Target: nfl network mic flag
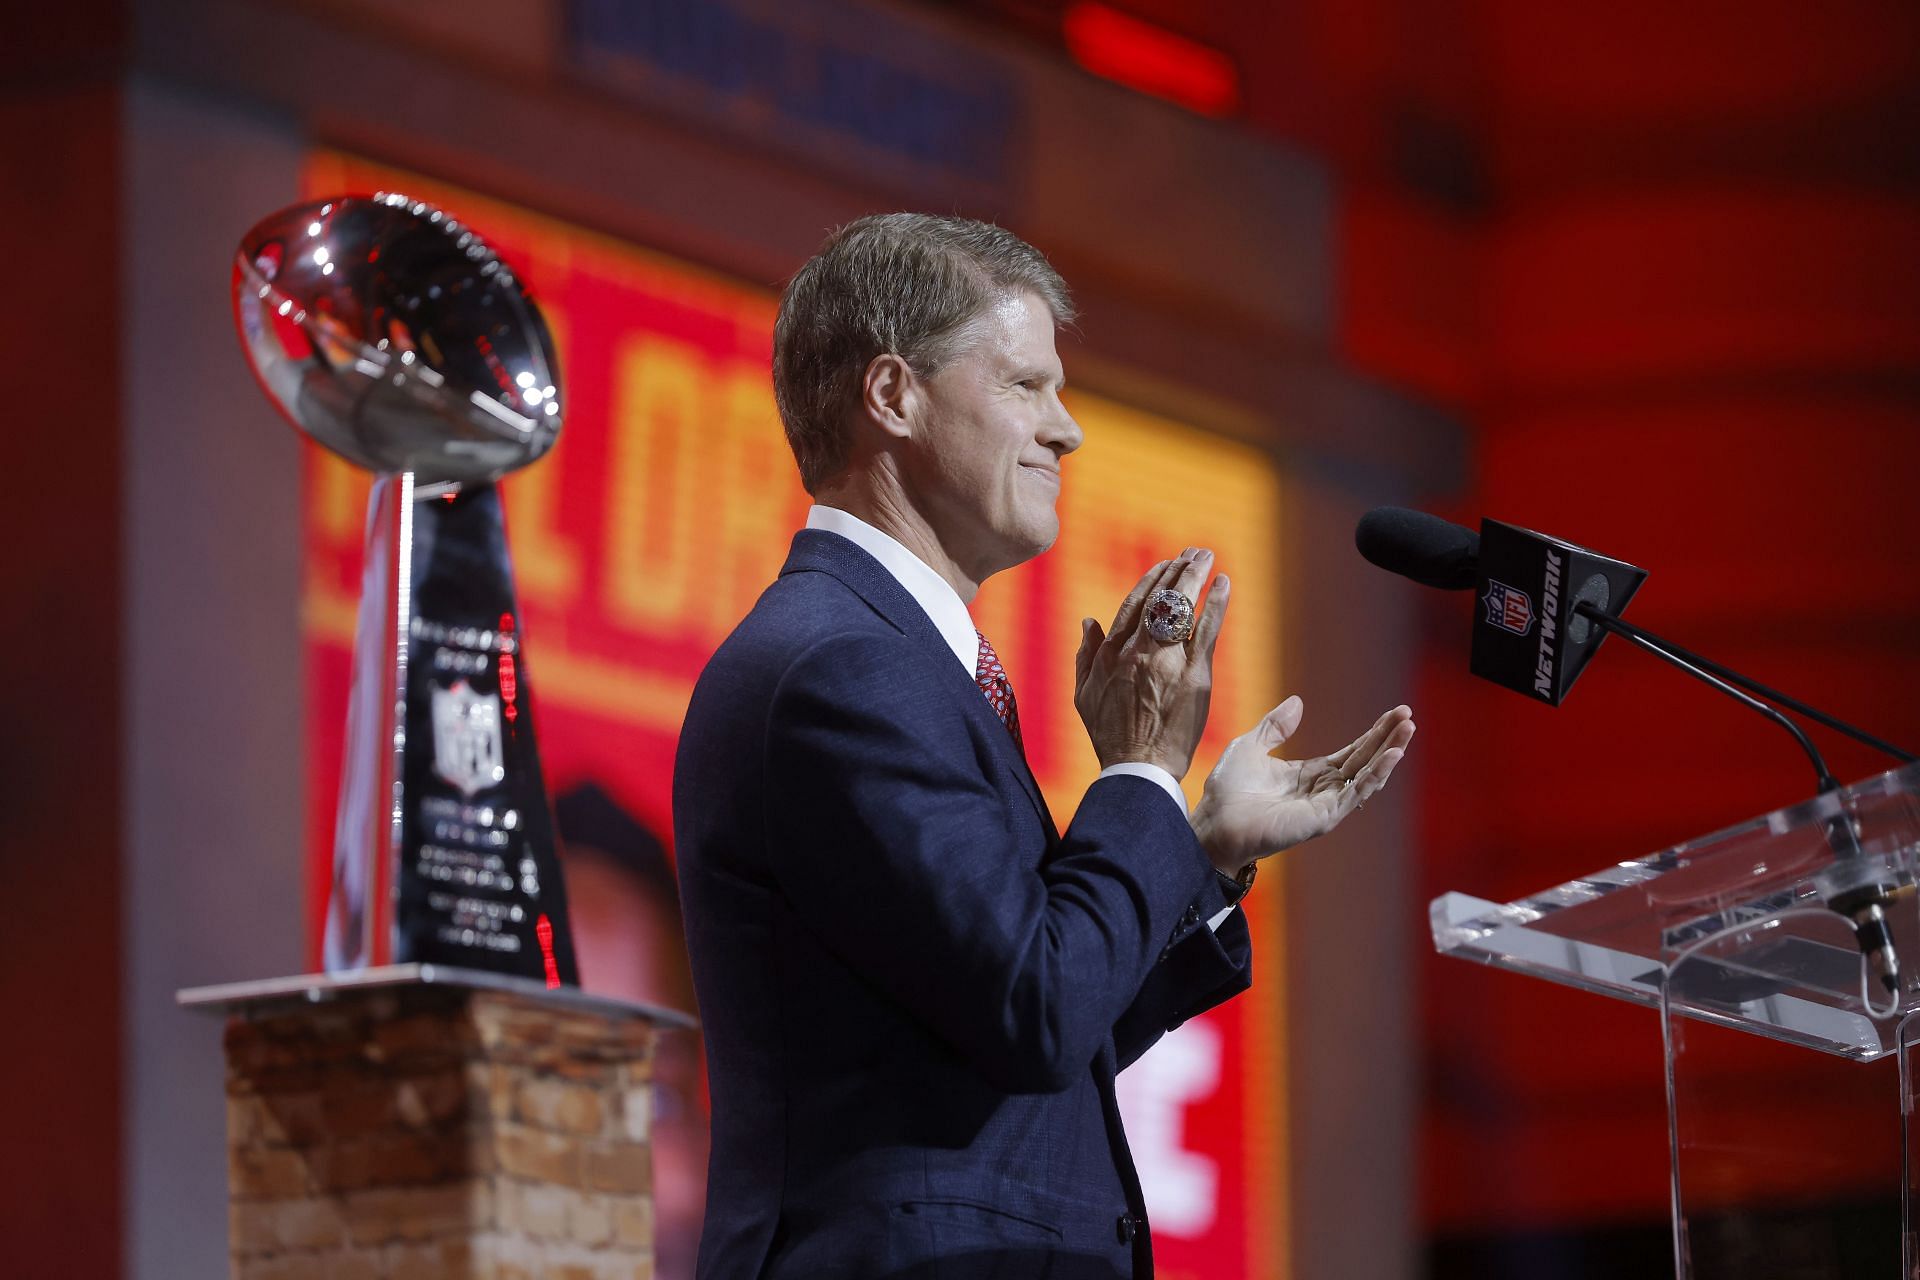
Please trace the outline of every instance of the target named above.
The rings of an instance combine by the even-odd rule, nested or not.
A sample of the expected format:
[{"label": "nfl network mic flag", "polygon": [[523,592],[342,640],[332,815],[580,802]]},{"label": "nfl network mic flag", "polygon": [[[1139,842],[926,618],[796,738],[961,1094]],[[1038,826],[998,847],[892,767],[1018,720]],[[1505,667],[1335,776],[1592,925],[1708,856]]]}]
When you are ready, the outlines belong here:
[{"label": "nfl network mic flag", "polygon": [[1482,521],[1471,657],[1471,672],[1497,684],[1558,707],[1596,649],[1605,632],[1574,610],[1585,601],[1612,616],[1618,616],[1647,576],[1643,570],[1558,539],[1490,519]]}]

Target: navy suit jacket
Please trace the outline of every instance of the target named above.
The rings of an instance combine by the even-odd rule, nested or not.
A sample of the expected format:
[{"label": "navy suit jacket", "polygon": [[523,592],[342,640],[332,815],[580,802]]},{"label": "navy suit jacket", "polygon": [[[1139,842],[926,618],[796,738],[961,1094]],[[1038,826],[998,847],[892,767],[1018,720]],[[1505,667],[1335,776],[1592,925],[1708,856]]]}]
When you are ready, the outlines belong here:
[{"label": "navy suit jacket", "polygon": [[1247,987],[1251,944],[1239,911],[1214,934],[1204,921],[1227,900],[1181,811],[1152,781],[1124,775],[1095,782],[1063,837],[1013,740],[923,610],[878,561],[836,533],[802,530],[779,577],[709,662],[694,691],[679,744],[674,783],[676,855],[710,1076],[714,1133],[699,1277],[1149,1277],[1152,1267],[1140,1191],[1115,1104],[1113,1077],[1171,1027]]}]

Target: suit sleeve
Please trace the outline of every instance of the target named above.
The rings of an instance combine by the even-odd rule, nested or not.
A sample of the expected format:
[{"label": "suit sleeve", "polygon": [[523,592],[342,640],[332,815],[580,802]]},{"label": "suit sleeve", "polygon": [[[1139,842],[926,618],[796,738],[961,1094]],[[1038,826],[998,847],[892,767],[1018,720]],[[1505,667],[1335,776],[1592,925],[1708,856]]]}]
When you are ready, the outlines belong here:
[{"label": "suit sleeve", "polygon": [[1000,1088],[1019,1093],[1066,1089],[1088,1068],[1214,874],[1183,816],[1151,781],[1122,775],[1091,786],[1054,856],[1042,864],[1012,827],[1003,789],[1019,785],[991,757],[979,757],[961,711],[917,650],[882,636],[861,636],[815,646],[786,672],[769,707],[765,746],[771,876],[801,921],[854,970],[896,999]]},{"label": "suit sleeve", "polygon": [[1166,946],[1136,997],[1113,1027],[1119,1070],[1131,1065],[1168,1031],[1247,989],[1251,983],[1251,937],[1244,910],[1235,910],[1216,931],[1206,927],[1205,921],[1228,904],[1219,884],[1211,882],[1182,917],[1183,932]]}]

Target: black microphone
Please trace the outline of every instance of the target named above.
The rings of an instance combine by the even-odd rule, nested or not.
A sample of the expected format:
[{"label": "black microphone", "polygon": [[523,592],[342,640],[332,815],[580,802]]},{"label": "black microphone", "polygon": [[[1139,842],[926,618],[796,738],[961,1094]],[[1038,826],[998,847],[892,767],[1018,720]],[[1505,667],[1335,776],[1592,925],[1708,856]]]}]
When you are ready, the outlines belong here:
[{"label": "black microphone", "polygon": [[1587,665],[1604,634],[1582,604],[1610,617],[1621,612],[1647,576],[1645,571],[1565,541],[1497,521],[1484,519],[1479,533],[1427,513],[1383,506],[1367,513],[1356,527],[1356,546],[1364,557],[1378,566],[1434,588],[1474,590],[1484,608],[1473,631],[1471,672],[1524,695],[1558,707]]},{"label": "black microphone", "polygon": [[[1444,589],[1476,589],[1484,604],[1493,581],[1480,573],[1481,536],[1471,530],[1427,513],[1402,508],[1380,507],[1363,515],[1356,530],[1356,544],[1364,557],[1377,566],[1426,585]],[[1622,595],[1609,607],[1576,597],[1573,611],[1577,619],[1620,634],[1623,638],[1721,689],[1727,683],[1792,711],[1906,764],[1920,760],[1919,756],[1619,618],[1627,599]],[[1485,524],[1558,546],[1583,555],[1593,555],[1583,548],[1488,520]],[[1823,790],[1828,788],[1824,768],[1819,766]]]},{"label": "black microphone", "polygon": [[[1802,728],[1760,697],[1780,704],[1908,763],[1916,756],[1617,618],[1648,575],[1644,571],[1571,543],[1493,520],[1483,520],[1480,534],[1427,513],[1383,506],[1367,513],[1356,528],[1356,546],[1375,565],[1434,588],[1474,590],[1484,611],[1477,611],[1470,668],[1475,675],[1557,707],[1583,670],[1606,632],[1610,631],[1765,716],[1791,733],[1813,763],[1821,793],[1839,786]],[[1883,909],[1902,887],[1870,874],[1851,819],[1844,813],[1824,824],[1827,841],[1839,860],[1827,895],[1829,906],[1852,922],[1859,946],[1885,989],[1898,993],[1901,971]]]},{"label": "black microphone", "polygon": [[1480,547],[1480,535],[1465,527],[1425,512],[1395,507],[1380,507],[1368,512],[1357,524],[1355,539],[1360,554],[1374,565],[1433,588],[1461,591],[1475,587]]}]

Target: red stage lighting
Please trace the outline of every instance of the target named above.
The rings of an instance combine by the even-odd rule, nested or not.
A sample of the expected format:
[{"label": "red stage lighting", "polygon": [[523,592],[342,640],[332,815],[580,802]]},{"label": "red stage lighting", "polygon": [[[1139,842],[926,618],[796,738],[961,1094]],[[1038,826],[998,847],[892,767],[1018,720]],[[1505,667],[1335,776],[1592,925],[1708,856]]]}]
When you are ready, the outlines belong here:
[{"label": "red stage lighting", "polygon": [[1068,5],[1060,26],[1068,53],[1079,66],[1095,74],[1202,114],[1217,117],[1232,114],[1240,105],[1239,70],[1224,53],[1102,4],[1086,2]]}]

